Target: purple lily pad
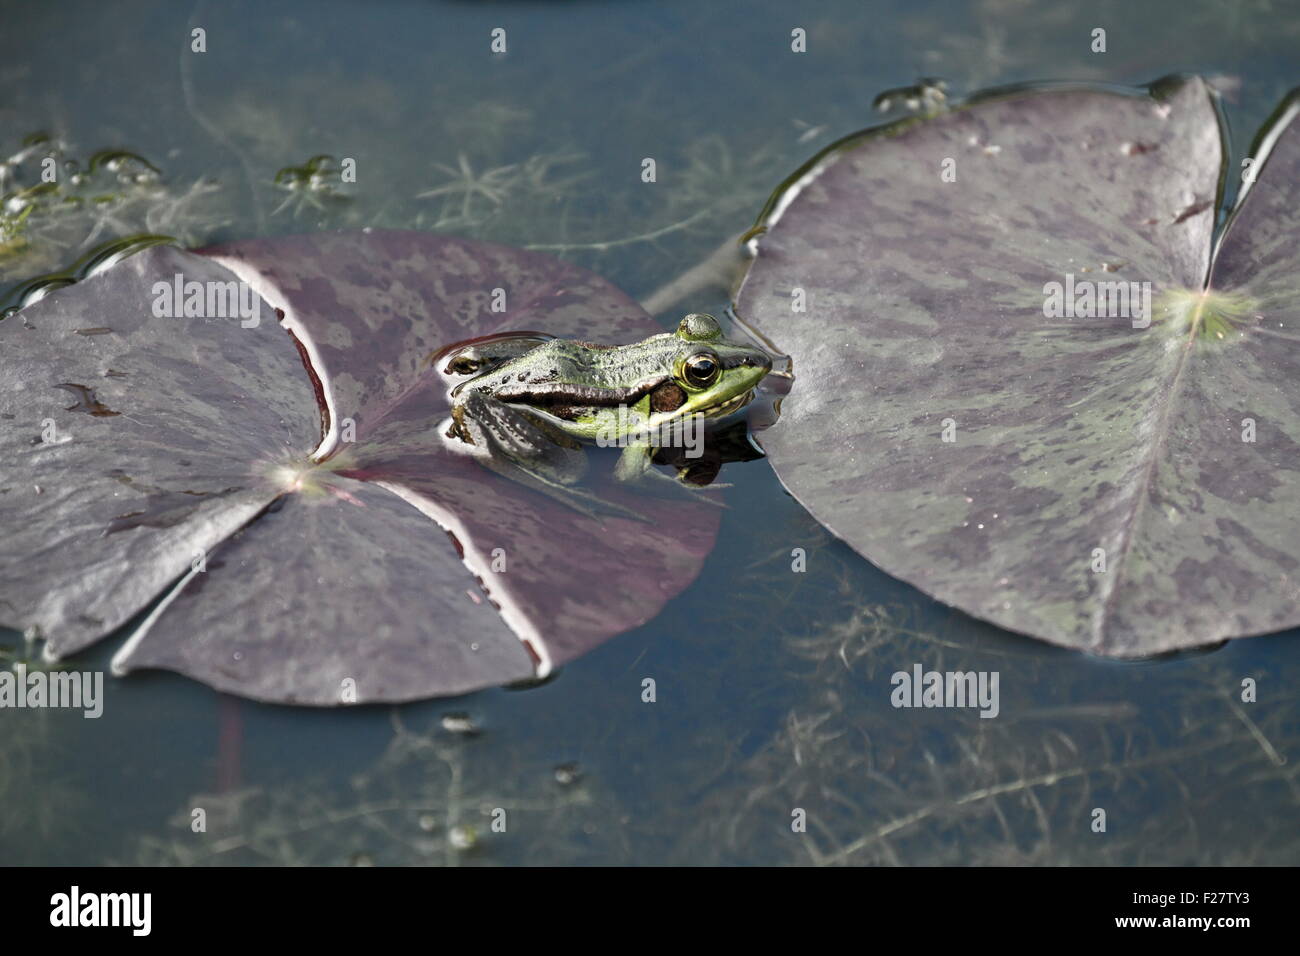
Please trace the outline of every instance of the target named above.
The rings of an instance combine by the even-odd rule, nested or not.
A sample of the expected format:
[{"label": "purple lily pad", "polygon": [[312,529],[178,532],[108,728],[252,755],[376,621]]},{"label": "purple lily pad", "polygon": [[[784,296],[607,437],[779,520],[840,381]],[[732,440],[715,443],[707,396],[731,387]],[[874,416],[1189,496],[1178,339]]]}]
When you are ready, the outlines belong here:
[{"label": "purple lily pad", "polygon": [[[865,131],[833,145],[798,171],[771,200],[752,236],[755,257],[734,305],[740,317],[791,355],[797,382],[782,408],[782,422],[761,439],[783,483],[815,516],[869,560],[945,603],[1014,631],[1102,655],[1142,656],[1300,625],[1300,186],[1300,141],[1292,98],[1254,150],[1256,181],[1243,195],[1211,267],[1212,239],[1227,163],[1215,94],[1195,77],[1163,80],[1144,92],[1091,88],[1017,88],[980,96],[948,112]],[[1066,299],[1084,307],[1090,282],[1094,316],[1057,314]],[[1139,283],[1128,308],[1108,282]],[[807,311],[791,308],[799,290]]]},{"label": "purple lily pad", "polygon": [[[181,578],[113,660],[116,671],[163,667],[253,699],[320,705],[417,699],[539,677],[616,634],[645,622],[695,578],[717,535],[718,508],[611,487],[601,494],[644,519],[590,517],[489,471],[444,443],[438,426],[449,413],[445,384],[429,356],[453,342],[517,328],[618,344],[662,331],[635,303],[598,276],[539,254],[413,231],[326,234],[244,242],[195,253],[157,247],[29,306],[0,324],[0,457],[14,463],[0,480],[0,524],[11,537],[0,562],[0,622],[39,631],[52,658],[75,652],[113,631]],[[177,274],[198,281],[245,280],[259,295],[261,322],[249,329],[237,318],[157,318],[150,290]],[[495,289],[504,290],[506,309],[492,311]]]}]

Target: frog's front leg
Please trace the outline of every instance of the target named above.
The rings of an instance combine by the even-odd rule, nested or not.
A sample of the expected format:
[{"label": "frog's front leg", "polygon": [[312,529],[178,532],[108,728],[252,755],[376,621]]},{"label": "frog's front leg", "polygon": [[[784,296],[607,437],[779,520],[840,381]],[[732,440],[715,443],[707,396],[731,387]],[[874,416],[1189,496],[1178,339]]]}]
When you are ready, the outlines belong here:
[{"label": "frog's front leg", "polygon": [[642,442],[641,444],[629,444],[623,448],[615,464],[614,473],[616,479],[622,482],[634,483],[646,480],[650,476],[660,474],[652,466],[653,447]]},{"label": "frog's front leg", "polygon": [[535,489],[589,516],[611,514],[642,520],[636,513],[576,487],[587,471],[587,454],[583,446],[559,429],[479,390],[472,390],[459,397],[452,410],[452,424],[446,437],[460,439],[480,451],[479,459],[485,466],[507,478]]}]

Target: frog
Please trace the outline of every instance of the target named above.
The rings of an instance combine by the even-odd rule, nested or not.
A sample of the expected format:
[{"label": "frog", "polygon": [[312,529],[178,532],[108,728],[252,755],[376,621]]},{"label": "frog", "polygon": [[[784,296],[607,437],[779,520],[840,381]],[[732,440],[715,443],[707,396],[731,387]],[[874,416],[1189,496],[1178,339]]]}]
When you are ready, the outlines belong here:
[{"label": "frog", "polygon": [[448,351],[444,374],[469,377],[451,389],[451,417],[444,437],[476,453],[487,467],[590,514],[628,511],[576,487],[587,471],[589,445],[616,445],[622,449],[613,471],[617,481],[660,487],[661,480],[684,485],[685,468],[680,468],[676,479],[653,468],[653,458],[663,436],[676,430],[728,418],[752,401],[756,388],[772,367],[772,357],[760,347],[726,339],[717,318],[705,313],[686,314],[675,329],[627,345],[605,345],[528,333],[497,337]]}]

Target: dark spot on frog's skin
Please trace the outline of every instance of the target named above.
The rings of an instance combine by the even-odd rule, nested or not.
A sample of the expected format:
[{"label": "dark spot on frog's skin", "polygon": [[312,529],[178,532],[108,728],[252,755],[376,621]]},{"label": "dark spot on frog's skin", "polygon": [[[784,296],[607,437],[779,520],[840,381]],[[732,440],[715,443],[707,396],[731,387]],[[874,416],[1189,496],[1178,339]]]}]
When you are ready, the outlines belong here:
[{"label": "dark spot on frog's skin", "polygon": [[686,400],[685,391],[675,384],[669,382],[655,388],[650,394],[650,402],[652,411],[660,413],[674,411],[682,406]]},{"label": "dark spot on frog's skin", "polygon": [[529,373],[525,371],[526,372],[520,372],[517,376],[517,381],[522,382],[526,382],[529,377]]}]

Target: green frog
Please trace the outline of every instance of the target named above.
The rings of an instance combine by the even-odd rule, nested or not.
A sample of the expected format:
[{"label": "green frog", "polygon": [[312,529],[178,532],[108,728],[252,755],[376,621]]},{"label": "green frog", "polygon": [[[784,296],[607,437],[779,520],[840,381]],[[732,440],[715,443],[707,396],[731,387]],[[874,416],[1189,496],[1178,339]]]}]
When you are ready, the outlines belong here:
[{"label": "green frog", "polygon": [[693,440],[702,441],[702,424],[723,418],[745,406],[772,365],[770,355],[754,346],[726,340],[715,317],[697,312],[684,316],[675,332],[658,334],[631,345],[607,346],[522,333],[466,345],[449,353],[444,373],[470,377],[452,388],[451,423],[445,435],[471,447],[489,467],[589,513],[628,511],[575,488],[587,469],[586,445],[613,445],[623,448],[613,473],[620,481],[674,480],[652,468],[652,456],[665,442],[686,444],[689,457]]}]

